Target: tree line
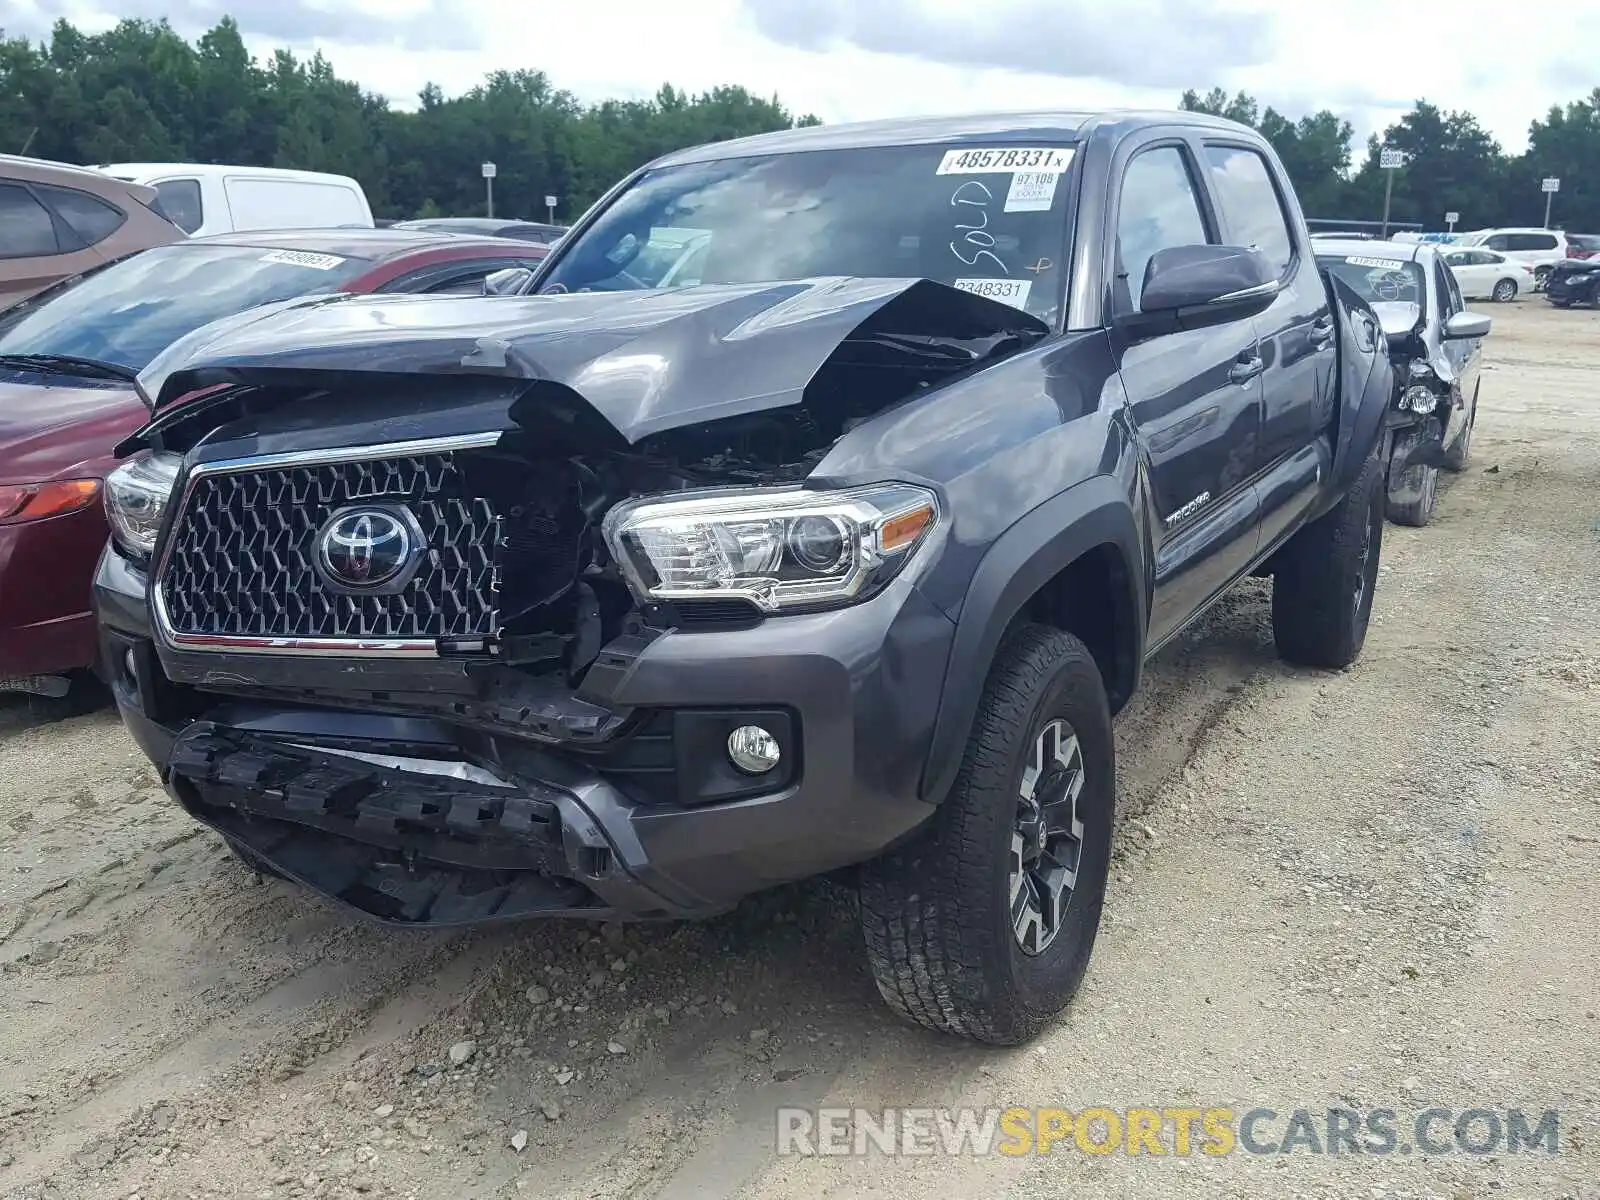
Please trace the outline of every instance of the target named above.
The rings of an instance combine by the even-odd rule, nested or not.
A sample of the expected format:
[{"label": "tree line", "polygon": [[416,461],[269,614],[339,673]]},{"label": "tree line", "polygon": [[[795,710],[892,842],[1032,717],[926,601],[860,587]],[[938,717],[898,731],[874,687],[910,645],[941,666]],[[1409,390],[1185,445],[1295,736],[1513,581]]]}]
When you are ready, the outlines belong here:
[{"label": "tree line", "polygon": [[[546,194],[559,197],[558,217],[571,219],[627,171],[672,148],[818,122],[734,85],[693,96],[666,84],[650,99],[584,103],[538,70],[497,71],[462,96],[448,97],[430,83],[413,110],[401,110],[335,73],[321,53],[305,60],[284,49],[259,62],[247,51],[236,22],[227,18],[191,44],[163,22],[126,20],[96,35],[59,20],[43,43],[0,34],[0,151],[87,164],[123,161],[223,162],[332,171],[357,177],[379,216],[472,215],[484,212],[483,161],[496,162],[496,214],[542,218]],[[1600,232],[1600,87],[1531,121],[1527,151],[1510,156],[1469,112],[1442,110],[1424,99],[1382,134],[1381,144],[1408,154],[1394,181],[1391,216],[1441,229],[1446,211],[1460,212],[1462,228],[1543,222],[1542,178],[1561,178],[1551,222],[1571,230]],[[1243,94],[1184,92],[1181,105],[1243,121],[1260,130],[1281,156],[1309,217],[1376,220],[1382,213],[1385,178],[1378,164],[1380,137],[1370,137],[1358,156],[1351,124],[1327,109],[1293,119]]]}]

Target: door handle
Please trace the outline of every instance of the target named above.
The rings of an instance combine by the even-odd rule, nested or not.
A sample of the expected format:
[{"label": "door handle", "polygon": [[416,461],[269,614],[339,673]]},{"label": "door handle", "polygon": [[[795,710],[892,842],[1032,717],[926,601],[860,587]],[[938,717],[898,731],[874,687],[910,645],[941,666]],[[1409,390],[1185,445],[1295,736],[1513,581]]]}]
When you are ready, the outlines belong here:
[{"label": "door handle", "polygon": [[1311,327],[1313,341],[1320,347],[1332,339],[1334,332],[1334,322],[1332,316],[1316,320]]},{"label": "door handle", "polygon": [[1246,384],[1261,374],[1265,368],[1264,359],[1253,349],[1241,351],[1228,373],[1230,381],[1241,385]]}]

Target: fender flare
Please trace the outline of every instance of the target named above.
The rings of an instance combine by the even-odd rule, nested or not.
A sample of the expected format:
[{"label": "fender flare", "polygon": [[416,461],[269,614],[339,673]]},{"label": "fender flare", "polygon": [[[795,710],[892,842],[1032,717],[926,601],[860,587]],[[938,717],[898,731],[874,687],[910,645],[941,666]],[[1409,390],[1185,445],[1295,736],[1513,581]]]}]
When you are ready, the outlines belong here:
[{"label": "fender flare", "polygon": [[1115,476],[1097,476],[1046,501],[1008,528],[987,550],[970,581],[956,625],[932,739],[919,790],[921,799],[938,804],[948,792],[958,771],[992,663],[1006,629],[1035,593],[1074,561],[1103,544],[1112,546],[1123,558],[1133,634],[1133,668],[1136,680],[1141,666],[1147,626],[1148,587],[1135,516],[1124,487]]},{"label": "fender flare", "polygon": [[1338,317],[1338,382],[1339,404],[1334,454],[1322,508],[1330,507],[1347,491],[1380,440],[1394,392],[1394,374],[1381,328],[1375,313],[1361,297],[1336,277],[1327,274],[1331,287],[1331,298]]}]

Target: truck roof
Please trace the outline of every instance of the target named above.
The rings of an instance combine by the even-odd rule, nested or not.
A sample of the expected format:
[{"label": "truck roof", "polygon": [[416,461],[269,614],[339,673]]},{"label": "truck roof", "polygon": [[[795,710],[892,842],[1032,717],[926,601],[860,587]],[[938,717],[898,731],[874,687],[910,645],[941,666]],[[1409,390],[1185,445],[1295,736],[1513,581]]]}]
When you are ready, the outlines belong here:
[{"label": "truck roof", "polygon": [[1124,125],[1131,128],[1152,124],[1183,125],[1258,136],[1246,126],[1208,114],[1183,110],[1041,110],[960,115],[898,118],[789,129],[687,148],[658,158],[650,166],[664,166],[760,155],[995,139],[1007,143],[1030,141],[1069,143],[1079,141],[1095,129],[1110,125]]}]

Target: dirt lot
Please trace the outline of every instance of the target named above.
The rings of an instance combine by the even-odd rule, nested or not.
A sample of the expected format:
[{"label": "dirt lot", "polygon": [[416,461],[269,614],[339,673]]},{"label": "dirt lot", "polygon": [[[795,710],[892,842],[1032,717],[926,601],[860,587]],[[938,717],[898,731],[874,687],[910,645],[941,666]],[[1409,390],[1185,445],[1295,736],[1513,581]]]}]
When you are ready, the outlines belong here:
[{"label": "dirt lot", "polygon": [[[885,1013],[862,967],[845,897],[821,886],[786,890],[709,925],[618,929],[560,925],[445,938],[380,932],[247,872],[170,804],[111,715],[33,727],[18,707],[0,708],[0,1197],[345,1197],[1042,1196],[1571,1197],[1600,1195],[1600,740],[1600,316],[1551,310],[1541,301],[1496,307],[1473,464],[1444,491],[1433,527],[1388,530],[1372,634],[1356,668],[1336,675],[1290,670],[1274,660],[1263,589],[1248,587],[1151,666],[1143,696],[1119,722],[1121,821],[1104,931],[1083,995],[1051,1033],[1020,1051],[981,1050],[901,1027]],[[1095,1156],[1064,1146],[1048,1157],[776,1158],[772,1147],[777,1105],[1201,1106],[1562,1111],[1559,1154]]]}]

